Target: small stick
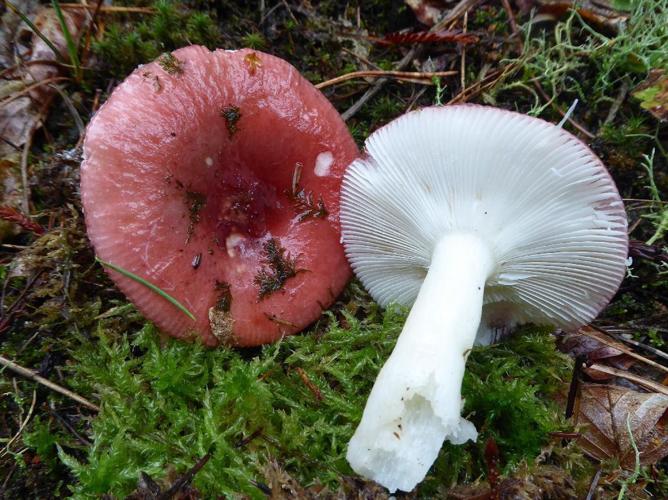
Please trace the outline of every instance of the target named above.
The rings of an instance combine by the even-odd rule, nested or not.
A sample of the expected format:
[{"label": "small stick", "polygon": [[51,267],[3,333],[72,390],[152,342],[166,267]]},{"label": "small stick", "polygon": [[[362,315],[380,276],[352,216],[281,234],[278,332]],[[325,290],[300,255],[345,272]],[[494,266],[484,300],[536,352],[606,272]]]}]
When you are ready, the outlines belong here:
[{"label": "small stick", "polygon": [[192,482],[194,477],[209,460],[211,457],[211,452],[207,452],[203,457],[198,460],[194,466],[173,483],[171,487],[157,497],[157,500],[166,500],[171,499],[185,487]]},{"label": "small stick", "polygon": [[590,368],[600,372],[605,373],[632,381],[648,389],[662,394],[668,396],[668,387],[628,372],[611,367],[596,363],[589,366]]},{"label": "small stick", "polygon": [[[449,22],[453,21],[460,16],[467,10],[478,4],[481,0],[460,0],[444,17],[444,18],[432,27],[429,31],[436,32],[443,29]],[[364,105],[364,104],[379,92],[388,80],[387,78],[380,78],[353,105],[341,115],[344,121],[346,121],[353,117]],[[422,47],[413,47],[399,62],[395,64],[395,70],[402,70],[408,66],[421,51]]]},{"label": "small stick", "polygon": [[[629,356],[653,367],[668,373],[668,367],[667,367],[647,358],[644,357],[623,346],[616,345],[611,342],[599,337],[589,334],[585,330],[580,330],[580,333],[586,336],[594,339],[625,354]],[[607,334],[604,330],[601,330],[597,328],[597,330]]]},{"label": "small stick", "polygon": [[550,432],[549,434],[551,437],[563,439],[578,439],[582,435],[578,432],[561,432],[557,431],[555,432]]},{"label": "small stick", "polygon": [[22,197],[21,206],[23,214],[27,216],[30,214],[30,201],[31,193],[28,178],[28,165],[30,149],[32,144],[33,136],[39,121],[38,119],[31,127],[28,133],[22,152],[20,165],[22,188]]},{"label": "small stick", "polygon": [[364,57],[345,47],[341,47],[341,50],[349,54],[365,64],[376,69],[380,70],[382,68],[376,64],[372,62],[368,59]]},{"label": "small stick", "polygon": [[[553,102],[553,98],[550,98],[541,85],[539,81],[535,80],[533,82],[535,88],[548,103],[550,103],[551,107],[563,116],[566,116],[566,114],[557,104]],[[572,118],[570,117],[566,120],[572,125],[579,131],[590,139],[594,139],[596,136],[593,134],[582,125],[577,122]]]},{"label": "small stick", "polygon": [[286,0],[281,0],[284,6],[292,20],[295,24],[299,24],[299,23],[292,11],[289,5]]},{"label": "small stick", "polygon": [[607,334],[611,336],[615,339],[629,344],[634,346],[648,351],[664,359],[668,360],[668,354],[660,350],[646,344],[630,339],[607,330],[604,330]]},{"label": "small stick", "polygon": [[[111,6],[101,6],[99,8],[100,12],[107,13],[128,13],[151,14],[156,13],[155,9],[148,7],[133,7]],[[61,3],[59,7],[66,9],[77,9],[95,10],[99,7],[96,5],[87,5],[75,3]]]},{"label": "small stick", "polygon": [[625,99],[629,89],[629,83],[625,79],[622,83],[618,94],[611,106],[609,110],[608,114],[602,125],[607,125],[612,123]]},{"label": "small stick", "polygon": [[494,86],[501,80],[518,68],[518,64],[512,63],[500,69],[498,69],[493,71],[468,87],[464,89],[457,95],[450,100],[447,104],[453,104],[459,102],[465,102],[472,97],[489,88]]},{"label": "small stick", "polygon": [[574,365],[571,382],[569,388],[567,403],[565,413],[565,418],[569,418],[573,415],[576,398],[579,386],[581,371],[582,373],[582,367],[586,359],[586,355],[581,355],[576,358]]},{"label": "small stick", "polygon": [[[466,44],[462,48],[460,68],[460,81],[461,89],[463,89],[467,86],[465,85],[466,75]],[[468,9],[464,12],[463,24],[463,28],[462,33],[465,34],[467,33],[468,19]]]},{"label": "small stick", "polygon": [[512,33],[517,38],[520,51],[520,53],[523,52],[523,44],[522,39],[520,35],[518,26],[513,12],[510,4],[508,0],[502,0],[503,7],[508,17]]},{"label": "small stick", "polygon": [[71,399],[92,410],[98,412],[100,411],[100,407],[96,405],[79,395],[61,386],[54,383],[38,374],[32,370],[26,368],[0,355],[0,365],[5,367],[18,374],[30,380],[40,384]]},{"label": "small stick", "polygon": [[295,370],[303,382],[307,387],[314,395],[318,401],[322,401],[323,397],[321,392],[319,388],[311,381],[305,371],[301,367],[297,367]]},{"label": "small stick", "polygon": [[598,485],[602,472],[602,468],[598,468],[592,480],[585,500],[593,500],[595,497],[596,489]]},{"label": "small stick", "polygon": [[62,81],[68,81],[72,78],[59,76],[45,79],[32,84],[15,93],[0,101],[0,106],[5,106],[11,102],[29,93],[33,90],[42,86],[47,85],[51,83]]},{"label": "small stick", "polygon": [[315,85],[316,88],[320,89],[341,83],[352,79],[372,77],[385,78],[393,78],[403,80],[407,80],[418,83],[423,83],[415,80],[427,80],[423,84],[432,85],[431,77],[440,77],[456,75],[458,71],[424,72],[390,71],[376,70],[367,70],[365,71],[357,71],[345,74]]},{"label": "small stick", "polygon": [[10,447],[13,443],[21,434],[31,418],[36,404],[36,394],[37,396],[36,390],[33,390],[32,402],[27,415],[21,424],[17,432],[7,443],[3,451],[2,456],[6,455],[9,451]]}]

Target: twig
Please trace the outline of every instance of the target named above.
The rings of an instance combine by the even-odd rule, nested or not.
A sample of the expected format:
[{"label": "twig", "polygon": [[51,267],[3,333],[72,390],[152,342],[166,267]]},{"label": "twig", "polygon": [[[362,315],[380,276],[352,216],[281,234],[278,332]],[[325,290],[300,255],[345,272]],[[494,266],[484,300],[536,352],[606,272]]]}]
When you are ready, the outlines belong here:
[{"label": "twig", "polygon": [[27,415],[21,424],[17,432],[13,437],[9,439],[3,451],[1,456],[5,456],[9,451],[10,447],[16,439],[20,436],[28,422],[29,422],[31,418],[36,404],[37,396],[36,390],[33,390],[32,402]]},{"label": "twig", "polygon": [[[599,337],[588,333],[585,329],[581,329],[579,333],[580,333],[595,340],[615,349],[631,357],[651,366],[660,370],[668,373],[668,367],[662,365],[654,361],[644,357],[623,346],[616,345],[609,341],[604,338]],[[605,334],[607,334],[606,330],[595,329]]]},{"label": "twig", "polygon": [[29,154],[32,143],[34,132],[35,134],[36,127],[39,121],[36,121],[31,127],[28,132],[21,156],[20,166],[22,186],[22,202],[21,200],[22,211],[27,217],[30,213],[30,199],[31,195],[29,182],[28,179],[28,166]]},{"label": "twig", "polygon": [[156,500],[168,500],[174,497],[180,491],[192,481],[194,477],[209,460],[211,457],[211,453],[209,452],[197,461],[195,465],[179,478],[173,484],[168,490],[158,496]]},{"label": "twig", "polygon": [[591,500],[595,497],[596,489],[602,473],[602,468],[598,468],[592,480],[585,500]]},{"label": "twig", "polygon": [[[378,93],[389,79],[387,78],[380,78],[375,82],[373,86],[366,91],[352,106],[341,115],[344,121],[346,121],[354,116],[364,105],[368,101]],[[418,48],[412,48],[395,66],[395,70],[402,70],[407,66],[418,53]]]},{"label": "twig", "polygon": [[72,101],[66,93],[57,85],[50,84],[48,88],[53,88],[61,97],[72,117],[78,130],[80,138],[84,135],[85,126],[77,110]]},{"label": "twig", "polygon": [[596,363],[588,366],[588,368],[632,381],[648,389],[668,396],[668,387],[636,375],[627,371],[621,370],[608,366]]},{"label": "twig", "polygon": [[511,6],[509,0],[502,0],[503,7],[507,14],[513,36],[518,40],[518,44],[520,55],[523,51],[523,45],[522,38],[520,35],[519,29]]},{"label": "twig", "polygon": [[465,102],[472,97],[487,89],[496,85],[500,81],[515,71],[519,67],[517,63],[512,63],[502,68],[495,70],[478,81],[463,90],[449,101],[447,104],[453,104],[459,102]]},{"label": "twig", "polygon": [[261,25],[268,19],[271,14],[279,8],[282,4],[280,3],[276,3],[275,5],[270,8],[267,12],[261,15],[261,18],[258,24]]},{"label": "twig", "polygon": [[[535,88],[541,95],[551,106],[555,110],[563,116],[566,116],[566,114],[554,101],[545,91],[541,85],[539,81],[535,80],[533,82]],[[567,121],[572,125],[579,131],[590,139],[594,139],[596,136],[579,123],[575,121],[572,117],[568,117]]]},{"label": "twig", "polygon": [[[149,14],[153,14],[156,12],[154,8],[146,7],[134,7],[112,6],[101,6],[99,8],[100,12],[107,13],[130,13]],[[82,9],[91,10],[95,10],[99,7],[96,5],[91,5],[75,3],[61,3],[60,6],[65,9],[74,9],[78,10]]]},{"label": "twig", "polygon": [[363,63],[369,66],[379,70],[382,69],[378,65],[372,62],[367,58],[363,56],[358,54],[351,50],[345,47],[341,47],[341,51],[345,52],[354,57]]},{"label": "twig", "polygon": [[[460,71],[460,79],[461,89],[465,89],[466,71],[466,47],[465,44],[462,48],[461,56]],[[462,32],[466,35],[468,24],[468,10],[466,10],[464,14],[463,23],[463,28]]]},{"label": "twig", "polygon": [[25,66],[40,65],[50,65],[55,66],[61,68],[73,68],[72,65],[57,61],[53,60],[41,59],[34,60],[26,61],[21,61],[21,63],[10,66],[0,71],[0,78],[4,77],[11,74],[21,68]]},{"label": "twig", "polygon": [[627,80],[624,80],[621,86],[618,94],[610,108],[607,116],[602,125],[604,126],[612,123],[618,112],[622,104],[625,99],[629,89],[629,85]]},{"label": "twig", "polygon": [[38,374],[32,370],[26,368],[0,355],[0,365],[1,365],[22,376],[32,381],[40,384],[73,400],[86,407],[94,411],[99,412],[101,408],[79,395],[61,386],[54,383]]},{"label": "twig", "polygon": [[426,85],[433,85],[431,78],[438,77],[451,76],[457,74],[457,71],[425,72],[388,71],[378,70],[368,70],[366,71],[356,71],[342,75],[315,85],[316,88],[321,89],[347,81],[352,79],[372,77],[389,78],[393,78],[401,80],[406,80],[417,83],[422,83]]},{"label": "twig", "polygon": [[51,415],[55,417],[58,422],[69,432],[73,435],[85,446],[91,446],[91,442],[79,434],[73,426],[62,416],[55,410],[54,406],[51,400],[48,410]]},{"label": "twig", "polygon": [[299,24],[290,7],[286,0],[281,0],[284,6],[292,20],[297,24]]},{"label": "twig", "polygon": [[67,77],[62,77],[53,77],[42,80],[32,84],[15,93],[4,99],[0,102],[0,106],[5,106],[11,102],[29,93],[33,90],[42,86],[50,84],[55,82],[71,80],[71,78]]},{"label": "twig", "polygon": [[611,336],[615,339],[629,344],[634,346],[648,351],[664,359],[668,360],[668,354],[660,350],[646,344],[630,339],[607,330],[604,330],[607,334]]},{"label": "twig", "polygon": [[565,411],[565,418],[569,418],[573,415],[576,398],[578,391],[583,364],[584,364],[586,357],[584,354],[576,358],[573,369],[571,381],[569,388],[567,403]]},{"label": "twig", "polygon": [[[343,120],[346,121],[353,117],[364,105],[368,101],[377,94],[388,81],[388,78],[381,78],[376,81],[374,85],[370,88],[347,110],[342,115]],[[476,5],[481,0],[460,0],[444,17],[444,18],[432,27],[429,31],[434,32],[441,30],[450,22],[462,15],[467,10]],[[412,47],[400,61],[395,64],[395,70],[400,71],[407,67],[411,62],[421,51],[421,47]]]}]

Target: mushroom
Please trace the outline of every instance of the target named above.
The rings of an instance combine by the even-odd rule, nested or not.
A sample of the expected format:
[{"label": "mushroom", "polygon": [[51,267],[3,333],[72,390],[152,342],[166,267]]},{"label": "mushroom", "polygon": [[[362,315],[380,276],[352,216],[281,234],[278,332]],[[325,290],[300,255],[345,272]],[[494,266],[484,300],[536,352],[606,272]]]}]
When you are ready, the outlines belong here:
[{"label": "mushroom", "polygon": [[394,350],[377,377],[360,422],[348,446],[347,459],[355,471],[393,490],[410,491],[423,480],[445,440],[459,445],[478,436],[474,424],[461,417],[461,385],[467,357],[475,341],[489,343],[519,323],[549,324],[570,330],[592,320],[611,299],[625,274],[627,250],[627,222],[622,200],[604,165],[583,143],[569,133],[545,121],[508,111],[471,104],[428,108],[406,114],[373,133],[366,141],[367,156],[350,164],[342,185],[341,216],[343,243],[354,271],[376,301],[384,306],[394,302],[412,307]]},{"label": "mushroom", "polygon": [[190,46],[162,56],[156,61],[140,67],[117,87],[87,128],[81,174],[81,192],[89,238],[117,285],[145,316],[170,335],[182,338],[199,338],[206,344],[259,345],[299,331],[316,319],[331,304],[349,279],[350,271],[340,240],[338,200],[343,171],[359,152],[343,121],[327,99],[285,61],[254,50],[225,51]]}]

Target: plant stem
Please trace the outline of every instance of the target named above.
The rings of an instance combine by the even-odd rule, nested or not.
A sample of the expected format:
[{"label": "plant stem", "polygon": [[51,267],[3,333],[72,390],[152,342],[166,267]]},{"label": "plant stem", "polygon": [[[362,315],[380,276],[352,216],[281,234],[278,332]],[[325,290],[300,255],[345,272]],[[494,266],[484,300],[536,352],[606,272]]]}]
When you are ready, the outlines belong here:
[{"label": "plant stem", "polygon": [[181,303],[179,301],[157,286],[141,277],[127,270],[109,262],[104,261],[96,257],[95,260],[103,266],[111,269],[128,278],[140,283],[148,288],[168,301],[192,320],[196,321],[195,316]]},{"label": "plant stem", "polygon": [[367,402],[361,422],[349,444],[347,459],[355,471],[380,483],[392,492],[398,489],[409,492],[423,479],[434,461],[445,439],[457,444],[476,439],[477,435],[474,425],[461,417],[461,386],[467,357],[473,345],[481,318],[485,283],[493,269],[492,256],[486,244],[474,234],[453,233],[444,237],[436,245],[429,270],[392,354],[380,372]]}]

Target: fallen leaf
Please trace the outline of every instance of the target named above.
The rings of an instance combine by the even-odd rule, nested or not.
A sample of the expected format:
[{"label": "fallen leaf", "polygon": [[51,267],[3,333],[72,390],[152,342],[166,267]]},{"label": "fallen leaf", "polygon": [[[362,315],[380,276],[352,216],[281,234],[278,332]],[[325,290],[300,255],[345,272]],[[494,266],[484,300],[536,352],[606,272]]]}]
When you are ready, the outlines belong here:
[{"label": "fallen leaf", "polygon": [[[628,348],[622,343],[614,339],[599,329],[589,326],[584,326],[575,332],[564,333],[559,339],[558,344],[559,350],[574,357],[585,356],[589,362],[604,362],[616,368],[627,370],[635,363],[634,359],[627,354]],[[614,376],[602,372],[584,369],[587,375],[596,380],[609,380]]]},{"label": "fallen leaf", "polygon": [[545,499],[563,500],[577,498],[575,484],[566,470],[552,465],[539,465],[528,470],[525,465],[511,475],[501,481],[494,492],[486,481],[472,485],[459,485],[449,490],[447,498],[455,500],[480,500],[511,499],[522,500]]},{"label": "fallen leaf", "polygon": [[631,470],[635,467],[635,454],[627,426],[628,417],[633,439],[640,453],[640,462],[644,465],[654,464],[668,454],[668,429],[666,429],[668,404],[668,396],[655,393],[641,393],[617,386],[593,384],[582,384],[576,415],[576,423],[585,425],[578,443],[588,455],[598,460],[617,459],[622,467]]},{"label": "fallen leaf", "polygon": [[632,93],[633,96],[640,100],[640,106],[651,113],[654,117],[661,121],[668,121],[668,75],[664,69],[652,69],[646,80],[636,87]]},{"label": "fallen leaf", "polygon": [[[28,39],[27,47],[22,50],[22,62],[15,67],[0,84],[0,95],[3,99],[0,103],[0,135],[3,139],[0,143],[0,160],[18,154],[30,135],[39,127],[51,100],[57,91],[50,86],[38,84],[45,81],[62,75],[63,68],[55,63],[58,57],[49,46],[26,25],[21,24],[15,37],[20,40]],[[36,14],[33,22],[43,35],[50,40],[59,53],[60,57],[67,60],[67,45],[54,9],[42,7]],[[74,40],[78,41],[83,28],[84,12],[64,12],[63,16]]]}]

